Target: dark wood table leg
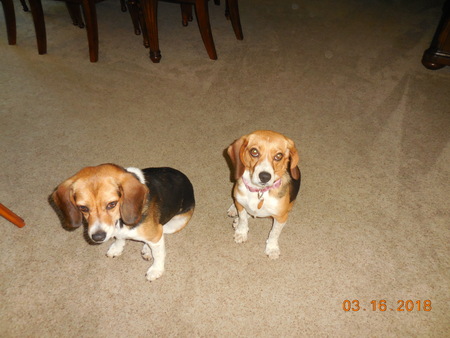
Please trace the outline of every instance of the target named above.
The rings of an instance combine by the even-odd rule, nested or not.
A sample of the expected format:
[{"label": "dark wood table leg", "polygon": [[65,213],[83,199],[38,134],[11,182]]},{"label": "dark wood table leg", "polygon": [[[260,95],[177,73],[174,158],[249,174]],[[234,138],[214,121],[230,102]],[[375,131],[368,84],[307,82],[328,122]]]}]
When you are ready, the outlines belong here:
[{"label": "dark wood table leg", "polygon": [[447,0],[443,8],[443,13],[430,46],[423,54],[422,63],[425,67],[432,70],[436,70],[441,68],[445,66],[450,66],[450,0]]},{"label": "dark wood table leg", "polygon": [[16,39],[17,35],[16,30],[16,21],[15,14],[14,5],[12,0],[5,0],[1,1],[4,13],[5,20],[7,32],[8,44],[11,45],[15,45],[16,43]]},{"label": "dark wood table leg", "polygon": [[196,16],[202,39],[210,59],[215,60],[217,59],[217,55],[211,29],[209,17],[208,0],[196,0],[195,5]]},{"label": "dark wood table leg", "polygon": [[238,0],[229,0],[225,3],[227,3],[227,7],[229,12],[229,17],[231,21],[232,25],[235,35],[238,40],[243,40],[243,34],[240,19],[238,4]]},{"label": "dark wood table leg", "polygon": [[28,12],[29,10],[25,0],[20,0],[20,2],[22,6],[23,11]]},{"label": "dark wood table leg", "polygon": [[184,26],[188,26],[188,23],[193,20],[192,9],[192,4],[190,3],[182,3],[180,4],[182,15],[182,25]]},{"label": "dark wood table leg", "polygon": [[29,0],[36,35],[38,50],[38,54],[47,54],[47,47],[46,30],[43,10],[41,0]]},{"label": "dark wood table leg", "polygon": [[96,11],[95,4],[94,0],[82,0],[83,10],[84,10],[86,25],[86,29],[88,38],[90,61],[93,62],[97,62],[98,60],[99,45],[98,36],[98,27]]},{"label": "dark wood table leg", "polygon": [[149,38],[150,58],[154,63],[159,63],[161,59],[161,53],[159,49],[158,29],[157,20],[157,14],[158,0],[142,0],[142,3],[144,20],[147,30]]}]

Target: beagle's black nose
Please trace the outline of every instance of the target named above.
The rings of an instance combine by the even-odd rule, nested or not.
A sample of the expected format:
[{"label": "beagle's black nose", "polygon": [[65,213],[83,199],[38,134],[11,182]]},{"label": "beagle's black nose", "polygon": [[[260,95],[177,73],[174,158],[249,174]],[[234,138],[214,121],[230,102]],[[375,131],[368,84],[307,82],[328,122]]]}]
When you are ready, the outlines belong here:
[{"label": "beagle's black nose", "polygon": [[92,235],[92,240],[96,242],[103,242],[105,240],[106,236],[106,232],[102,231],[98,231],[100,232],[97,232],[93,234]]},{"label": "beagle's black nose", "polygon": [[259,178],[262,184],[263,183],[267,183],[271,178],[271,174],[267,172],[266,172],[262,171],[264,172],[259,173]]}]

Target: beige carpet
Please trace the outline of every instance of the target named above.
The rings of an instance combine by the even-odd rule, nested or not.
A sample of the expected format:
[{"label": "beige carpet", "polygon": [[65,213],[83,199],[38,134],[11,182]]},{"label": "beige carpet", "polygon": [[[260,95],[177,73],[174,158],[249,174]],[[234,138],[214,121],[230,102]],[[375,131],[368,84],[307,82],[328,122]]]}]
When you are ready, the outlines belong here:
[{"label": "beige carpet", "polygon": [[[99,3],[100,57],[98,64],[89,63],[85,30],[72,26],[63,2],[43,1],[47,24],[48,54],[40,57],[37,52],[31,17],[17,2],[18,46],[7,46],[4,19],[0,14],[0,201],[23,217],[28,224],[21,230],[2,218],[0,224],[4,236],[0,242],[0,337],[325,337],[450,337],[450,141],[450,67],[431,72],[421,65],[422,53],[429,45],[441,13],[442,1],[426,0],[330,1],[240,0],[240,8],[245,40],[237,41],[221,7],[210,5],[212,24],[219,60],[209,61],[195,23],[182,28],[179,6],[166,3],[160,4],[160,44],[163,57],[160,64],[152,64],[139,36],[134,35],[128,13],[121,13],[118,0]],[[105,256],[109,244],[90,245],[81,230],[66,232],[47,199],[56,186],[82,167],[111,161],[124,166],[171,166],[183,170],[194,183],[197,205],[192,221],[181,233],[167,237],[166,273],[153,284],[144,279],[149,263],[140,258],[141,243],[129,242],[122,257],[110,259]],[[249,242],[239,245],[233,242],[233,228],[225,213],[231,202],[232,181],[223,150],[236,138],[257,129],[274,129],[292,138],[299,148],[303,181],[299,199],[280,238],[281,258],[271,262],[263,252],[271,221],[265,219],[250,220]],[[360,311],[343,311],[344,300],[359,301]],[[396,311],[401,300],[413,311]]]}]

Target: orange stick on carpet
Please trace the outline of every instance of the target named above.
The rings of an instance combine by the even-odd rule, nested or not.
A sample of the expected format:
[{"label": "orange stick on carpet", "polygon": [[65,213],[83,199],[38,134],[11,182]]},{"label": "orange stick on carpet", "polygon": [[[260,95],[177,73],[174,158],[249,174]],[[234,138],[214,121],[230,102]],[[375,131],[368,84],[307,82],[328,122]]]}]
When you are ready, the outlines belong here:
[{"label": "orange stick on carpet", "polygon": [[0,203],[0,215],[17,226],[17,227],[21,228],[25,226],[25,224],[24,220]]}]

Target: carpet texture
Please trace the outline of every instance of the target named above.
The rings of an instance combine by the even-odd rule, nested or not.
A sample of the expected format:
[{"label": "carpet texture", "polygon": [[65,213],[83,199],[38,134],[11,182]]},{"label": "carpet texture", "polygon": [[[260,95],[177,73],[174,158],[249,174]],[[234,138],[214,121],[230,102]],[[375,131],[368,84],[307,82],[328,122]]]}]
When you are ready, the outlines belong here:
[{"label": "carpet texture", "polygon": [[[22,11],[19,2],[15,2],[18,31],[17,46],[8,46],[4,18],[0,14],[0,202],[21,216],[27,223],[21,230],[1,217],[2,239],[0,243],[0,337],[146,337],[150,336],[211,337],[317,337],[321,336],[406,337],[450,337],[450,67],[431,72],[421,65],[422,52],[428,47],[440,17],[443,1],[429,0],[326,1],[240,0],[240,11],[245,40],[237,41],[223,8],[210,2],[212,29],[219,59],[212,62],[206,55],[195,21],[183,28],[178,4],[161,3],[159,9],[161,64],[152,64],[139,36],[134,35],[129,13],[121,13],[119,0],[98,3],[100,48],[99,63],[89,63],[86,31],[72,25],[63,2],[43,0],[47,28],[48,54],[38,56],[31,15]],[[141,259],[139,242],[129,242],[122,256],[112,259],[105,257],[109,244],[91,245],[81,230],[65,231],[48,198],[57,185],[83,167],[107,162],[136,167],[170,166],[186,172],[194,186],[198,206],[189,225],[181,233],[166,236],[166,274],[152,284],[144,278],[150,263]],[[232,222],[225,214],[231,201],[232,180],[223,150],[238,137],[260,128],[278,131],[293,139],[299,150],[303,179],[300,195],[280,239],[281,257],[272,261],[264,255],[265,241],[271,226],[270,219],[251,219],[249,238],[245,244],[234,244]]]}]

